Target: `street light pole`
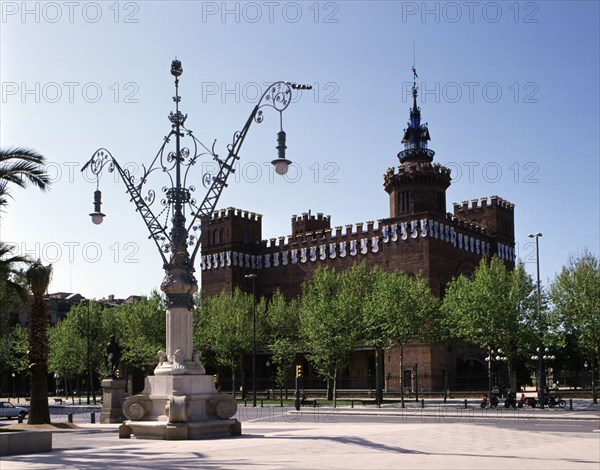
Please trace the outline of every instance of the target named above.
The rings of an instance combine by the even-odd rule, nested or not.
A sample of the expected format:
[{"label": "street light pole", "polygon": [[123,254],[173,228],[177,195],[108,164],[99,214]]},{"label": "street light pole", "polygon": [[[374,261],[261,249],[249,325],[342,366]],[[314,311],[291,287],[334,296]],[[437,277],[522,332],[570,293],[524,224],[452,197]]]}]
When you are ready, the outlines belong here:
[{"label": "street light pole", "polygon": [[86,310],[87,314],[86,321],[86,352],[87,374],[87,379],[86,381],[87,385],[86,389],[87,399],[87,404],[90,405],[90,392],[91,380],[90,357],[90,335],[89,312],[89,304]]},{"label": "street light pole", "polygon": [[539,346],[537,358],[538,360],[538,401],[542,410],[544,408],[543,385],[545,381],[544,374],[544,364],[543,353],[544,349],[543,344],[543,329],[541,313],[541,295],[540,274],[539,251],[539,237],[543,236],[540,232],[533,234],[528,234],[528,238],[535,238],[536,250],[536,263],[537,285],[536,319],[537,318],[539,333]]},{"label": "street light pole", "polygon": [[501,387],[499,374],[498,369],[495,365],[496,363],[505,362],[509,359],[503,355],[503,350],[499,348],[495,351],[494,349],[488,347],[488,356],[484,359],[488,364],[488,382],[489,396],[491,401],[493,390],[497,387],[501,393]]},{"label": "street light pole", "polygon": [[[143,165],[139,175],[135,175],[121,166],[107,149],[99,148],[80,171],[88,170],[97,177],[92,222],[99,225],[105,216],[101,211],[100,175],[105,167],[109,172],[117,171],[126,187],[129,196],[143,220],[160,254],[165,275],[161,288],[166,297],[166,350],[158,352],[158,365],[151,376],[147,377],[147,386],[142,394],[126,398],[122,411],[127,419],[123,425],[123,436],[140,433],[161,439],[174,439],[187,438],[188,433],[199,433],[200,422],[206,423],[209,417],[206,410],[213,406],[224,427],[231,426],[231,433],[241,433],[238,424],[231,424],[226,420],[235,415],[237,405],[234,400],[222,395],[216,398],[197,391],[203,389],[195,384],[213,385],[200,361],[200,352],[193,350],[193,324],[194,296],[199,284],[195,276],[195,260],[200,251],[201,239],[210,223],[217,203],[240,158],[239,153],[253,123],[261,124],[265,118],[264,110],[271,109],[279,114],[279,130],[277,134],[277,158],[271,162],[277,174],[284,176],[291,162],[285,157],[286,135],[282,123],[282,115],[292,101],[294,90],[310,90],[310,86],[281,81],[271,84],[261,96],[241,130],[234,133],[223,159],[215,151],[215,142],[205,146],[186,125],[187,115],[180,110],[179,78],[183,72],[181,61],[173,59],[170,72],[175,79],[175,111],[168,115],[172,128],[148,166]],[[196,200],[191,169],[204,159],[216,162],[215,173],[206,173],[200,179],[207,193]],[[162,187],[162,199],[159,191],[148,187],[148,181],[161,174],[168,184]],[[153,425],[147,428],[137,422],[152,419]],[[169,422],[154,418],[167,414]],[[151,390],[162,390],[160,396],[150,393]],[[175,150],[169,151],[169,144],[174,141]],[[209,405],[207,400],[218,401]],[[189,146],[182,145],[185,138]],[[194,422],[193,426],[188,424],[188,419]]]},{"label": "street light pole", "polygon": [[249,274],[244,277],[252,279],[253,301],[253,340],[252,363],[252,377],[253,399],[253,407],[256,407],[257,402],[256,401],[256,282],[257,274]]}]

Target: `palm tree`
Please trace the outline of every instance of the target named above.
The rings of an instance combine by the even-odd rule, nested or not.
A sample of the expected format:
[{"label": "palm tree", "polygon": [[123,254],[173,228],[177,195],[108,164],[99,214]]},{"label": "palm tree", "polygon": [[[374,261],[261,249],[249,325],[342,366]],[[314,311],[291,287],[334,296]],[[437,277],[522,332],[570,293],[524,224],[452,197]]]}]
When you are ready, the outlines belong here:
[{"label": "palm tree", "polygon": [[9,193],[8,189],[9,183],[21,188],[25,188],[28,184],[32,184],[42,190],[46,190],[51,182],[49,177],[44,168],[45,158],[33,150],[18,147],[14,148],[0,149],[0,207],[7,205]]},{"label": "palm tree", "polygon": [[51,278],[52,270],[52,265],[45,266],[38,260],[26,271],[26,278],[33,295],[29,310],[28,323],[28,335],[29,349],[28,353],[30,376],[30,390],[31,402],[28,424],[45,424],[50,422],[47,391],[48,359],[48,337],[47,333],[48,319],[47,305],[43,297],[48,287]]},{"label": "palm tree", "polygon": [[27,256],[21,255],[13,255],[13,248],[9,245],[0,241],[0,278],[9,289],[17,293],[24,301],[28,300],[28,293],[26,288],[21,284],[13,280],[14,276],[18,277],[22,273],[17,269],[17,265],[23,263],[27,265],[31,264],[31,260]]}]

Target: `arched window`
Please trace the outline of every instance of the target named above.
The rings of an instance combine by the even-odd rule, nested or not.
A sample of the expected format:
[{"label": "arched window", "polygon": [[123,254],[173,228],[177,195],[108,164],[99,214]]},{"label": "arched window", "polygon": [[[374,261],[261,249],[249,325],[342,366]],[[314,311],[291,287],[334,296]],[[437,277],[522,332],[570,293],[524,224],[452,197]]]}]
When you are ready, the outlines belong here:
[{"label": "arched window", "polygon": [[217,229],[213,231],[213,245],[217,245],[220,244],[221,240],[221,233],[220,229]]}]

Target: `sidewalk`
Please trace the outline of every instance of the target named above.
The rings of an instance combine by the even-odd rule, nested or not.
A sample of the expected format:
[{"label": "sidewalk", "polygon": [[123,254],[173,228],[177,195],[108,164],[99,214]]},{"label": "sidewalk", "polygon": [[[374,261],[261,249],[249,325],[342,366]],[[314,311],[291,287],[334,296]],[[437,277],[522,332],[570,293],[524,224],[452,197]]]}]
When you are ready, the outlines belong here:
[{"label": "sidewalk", "polygon": [[399,469],[524,469],[598,469],[600,462],[600,434],[591,432],[577,432],[575,427],[569,432],[528,431],[507,427],[462,422],[386,420],[384,416],[397,411],[382,409],[367,409],[357,411],[382,415],[382,419],[371,423],[342,423],[328,418],[331,409],[307,409],[305,417],[289,414],[288,419],[275,421],[264,415],[258,418],[261,408],[250,408],[256,418],[242,422],[242,435],[238,437],[197,441],[166,441],[118,439],[117,425],[80,424],[80,429],[54,432],[54,451],[49,453],[2,457],[1,470],[40,469],[196,469],[200,468],[221,469],[255,468],[260,469]]}]

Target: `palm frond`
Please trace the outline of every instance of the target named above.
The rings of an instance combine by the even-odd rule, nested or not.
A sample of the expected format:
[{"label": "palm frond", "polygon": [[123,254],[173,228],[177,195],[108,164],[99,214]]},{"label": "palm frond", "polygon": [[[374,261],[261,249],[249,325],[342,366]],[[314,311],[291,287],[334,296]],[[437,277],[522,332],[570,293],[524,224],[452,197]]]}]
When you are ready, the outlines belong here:
[{"label": "palm frond", "polygon": [[21,148],[10,148],[6,149],[0,149],[0,182],[4,183],[0,188],[0,197],[6,194],[7,188],[6,183],[12,183],[22,188],[26,187],[28,183],[32,184],[42,190],[46,190],[51,182],[50,178],[44,169],[45,159],[43,156],[32,150]]},{"label": "palm frond", "polygon": [[13,274],[17,273],[17,265],[21,263],[30,264],[32,263],[32,260],[26,256],[22,255],[13,255],[14,248],[10,245],[4,242],[0,242],[0,275],[8,276],[9,274]]}]

